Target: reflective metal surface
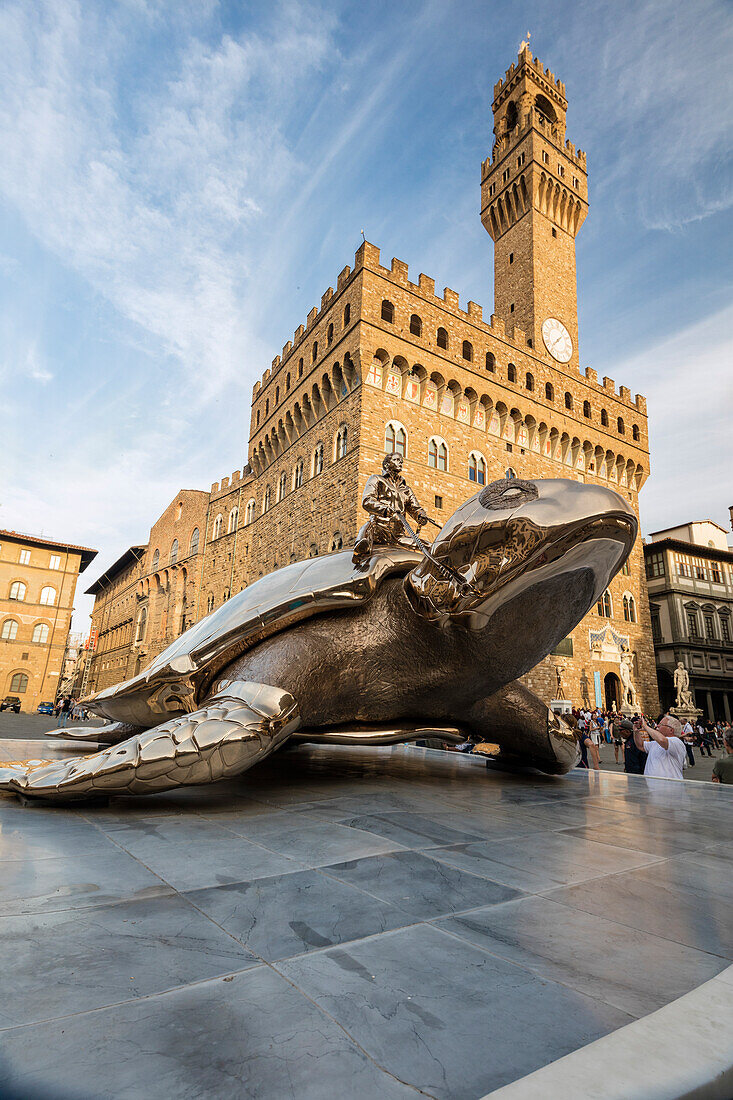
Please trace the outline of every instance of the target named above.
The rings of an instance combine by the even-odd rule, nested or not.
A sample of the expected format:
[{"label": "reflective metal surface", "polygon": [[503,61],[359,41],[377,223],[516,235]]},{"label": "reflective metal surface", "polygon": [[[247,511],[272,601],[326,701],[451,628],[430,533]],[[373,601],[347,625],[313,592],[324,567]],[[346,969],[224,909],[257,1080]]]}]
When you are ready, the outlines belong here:
[{"label": "reflective metal surface", "polygon": [[582,619],[626,559],[636,536],[636,517],[622,498],[610,490],[566,480],[494,482],[466,501],[448,520],[425,555],[400,547],[374,547],[368,560],[353,562],[350,550],[293,564],[264,577],[190,629],[134,679],[98,694],[86,703],[91,711],[122,725],[100,730],[100,738],[127,737],[118,746],[62,763],[6,766],[0,770],[0,788],[33,797],[68,799],[103,793],[143,793],[240,774],[296,734],[299,740],[376,744],[439,736],[500,744],[499,762],[535,766],[547,772],[566,772],[577,760],[577,744],[570,728],[517,680],[551,651]]}]

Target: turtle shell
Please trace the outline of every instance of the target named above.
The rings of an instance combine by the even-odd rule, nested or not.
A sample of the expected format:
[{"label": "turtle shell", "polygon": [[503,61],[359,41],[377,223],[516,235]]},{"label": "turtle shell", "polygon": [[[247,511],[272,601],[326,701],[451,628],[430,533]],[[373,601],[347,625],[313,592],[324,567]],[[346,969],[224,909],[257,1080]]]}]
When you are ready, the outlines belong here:
[{"label": "turtle shell", "polygon": [[147,727],[196,709],[213,678],[234,659],[263,640],[308,618],[331,611],[350,607],[357,608],[370,600],[386,577],[405,574],[422,559],[418,552],[396,547],[377,548],[367,563],[360,567],[354,566],[351,550],[316,557],[285,566],[257,580],[189,629],[157,656],[136,677],[105,689],[83,701],[91,712],[109,719]]}]

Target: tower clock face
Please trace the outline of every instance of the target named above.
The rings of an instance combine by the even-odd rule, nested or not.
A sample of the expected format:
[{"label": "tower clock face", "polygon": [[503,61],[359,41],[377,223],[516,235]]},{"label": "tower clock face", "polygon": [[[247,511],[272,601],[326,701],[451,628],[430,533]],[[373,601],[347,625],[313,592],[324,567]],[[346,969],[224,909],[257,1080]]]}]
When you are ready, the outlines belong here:
[{"label": "tower clock face", "polygon": [[547,318],[542,325],[542,335],[545,346],[552,357],[558,362],[566,363],[571,359],[573,352],[573,345],[571,337],[565,326],[555,318]]}]

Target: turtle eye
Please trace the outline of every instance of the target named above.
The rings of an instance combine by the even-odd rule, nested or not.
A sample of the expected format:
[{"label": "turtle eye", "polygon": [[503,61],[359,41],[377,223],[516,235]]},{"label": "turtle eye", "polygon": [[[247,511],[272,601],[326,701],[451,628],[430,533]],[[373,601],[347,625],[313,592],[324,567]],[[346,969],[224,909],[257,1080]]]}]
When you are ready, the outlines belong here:
[{"label": "turtle eye", "polygon": [[493,510],[512,509],[538,498],[540,492],[534,482],[514,478],[512,479],[499,479],[486,486],[479,495],[479,502],[483,507]]}]

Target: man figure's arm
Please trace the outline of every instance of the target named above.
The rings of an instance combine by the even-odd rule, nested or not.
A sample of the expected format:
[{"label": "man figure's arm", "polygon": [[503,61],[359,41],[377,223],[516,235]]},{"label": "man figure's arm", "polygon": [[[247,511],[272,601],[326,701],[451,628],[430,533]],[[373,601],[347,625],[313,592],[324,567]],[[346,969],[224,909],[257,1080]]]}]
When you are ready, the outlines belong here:
[{"label": "man figure's arm", "polygon": [[362,500],[362,506],[364,510],[371,514],[383,518],[388,518],[391,512],[388,502],[382,498],[379,493],[380,483],[378,475],[372,475],[367,481]]},{"label": "man figure's arm", "polygon": [[423,526],[428,520],[427,512],[420,504],[415,494],[411,488],[407,485],[407,497],[406,510],[407,514],[413,517]]},{"label": "man figure's arm", "polygon": [[636,746],[639,751],[648,752],[647,744],[644,740],[641,729],[635,726],[633,732],[633,738]]}]

